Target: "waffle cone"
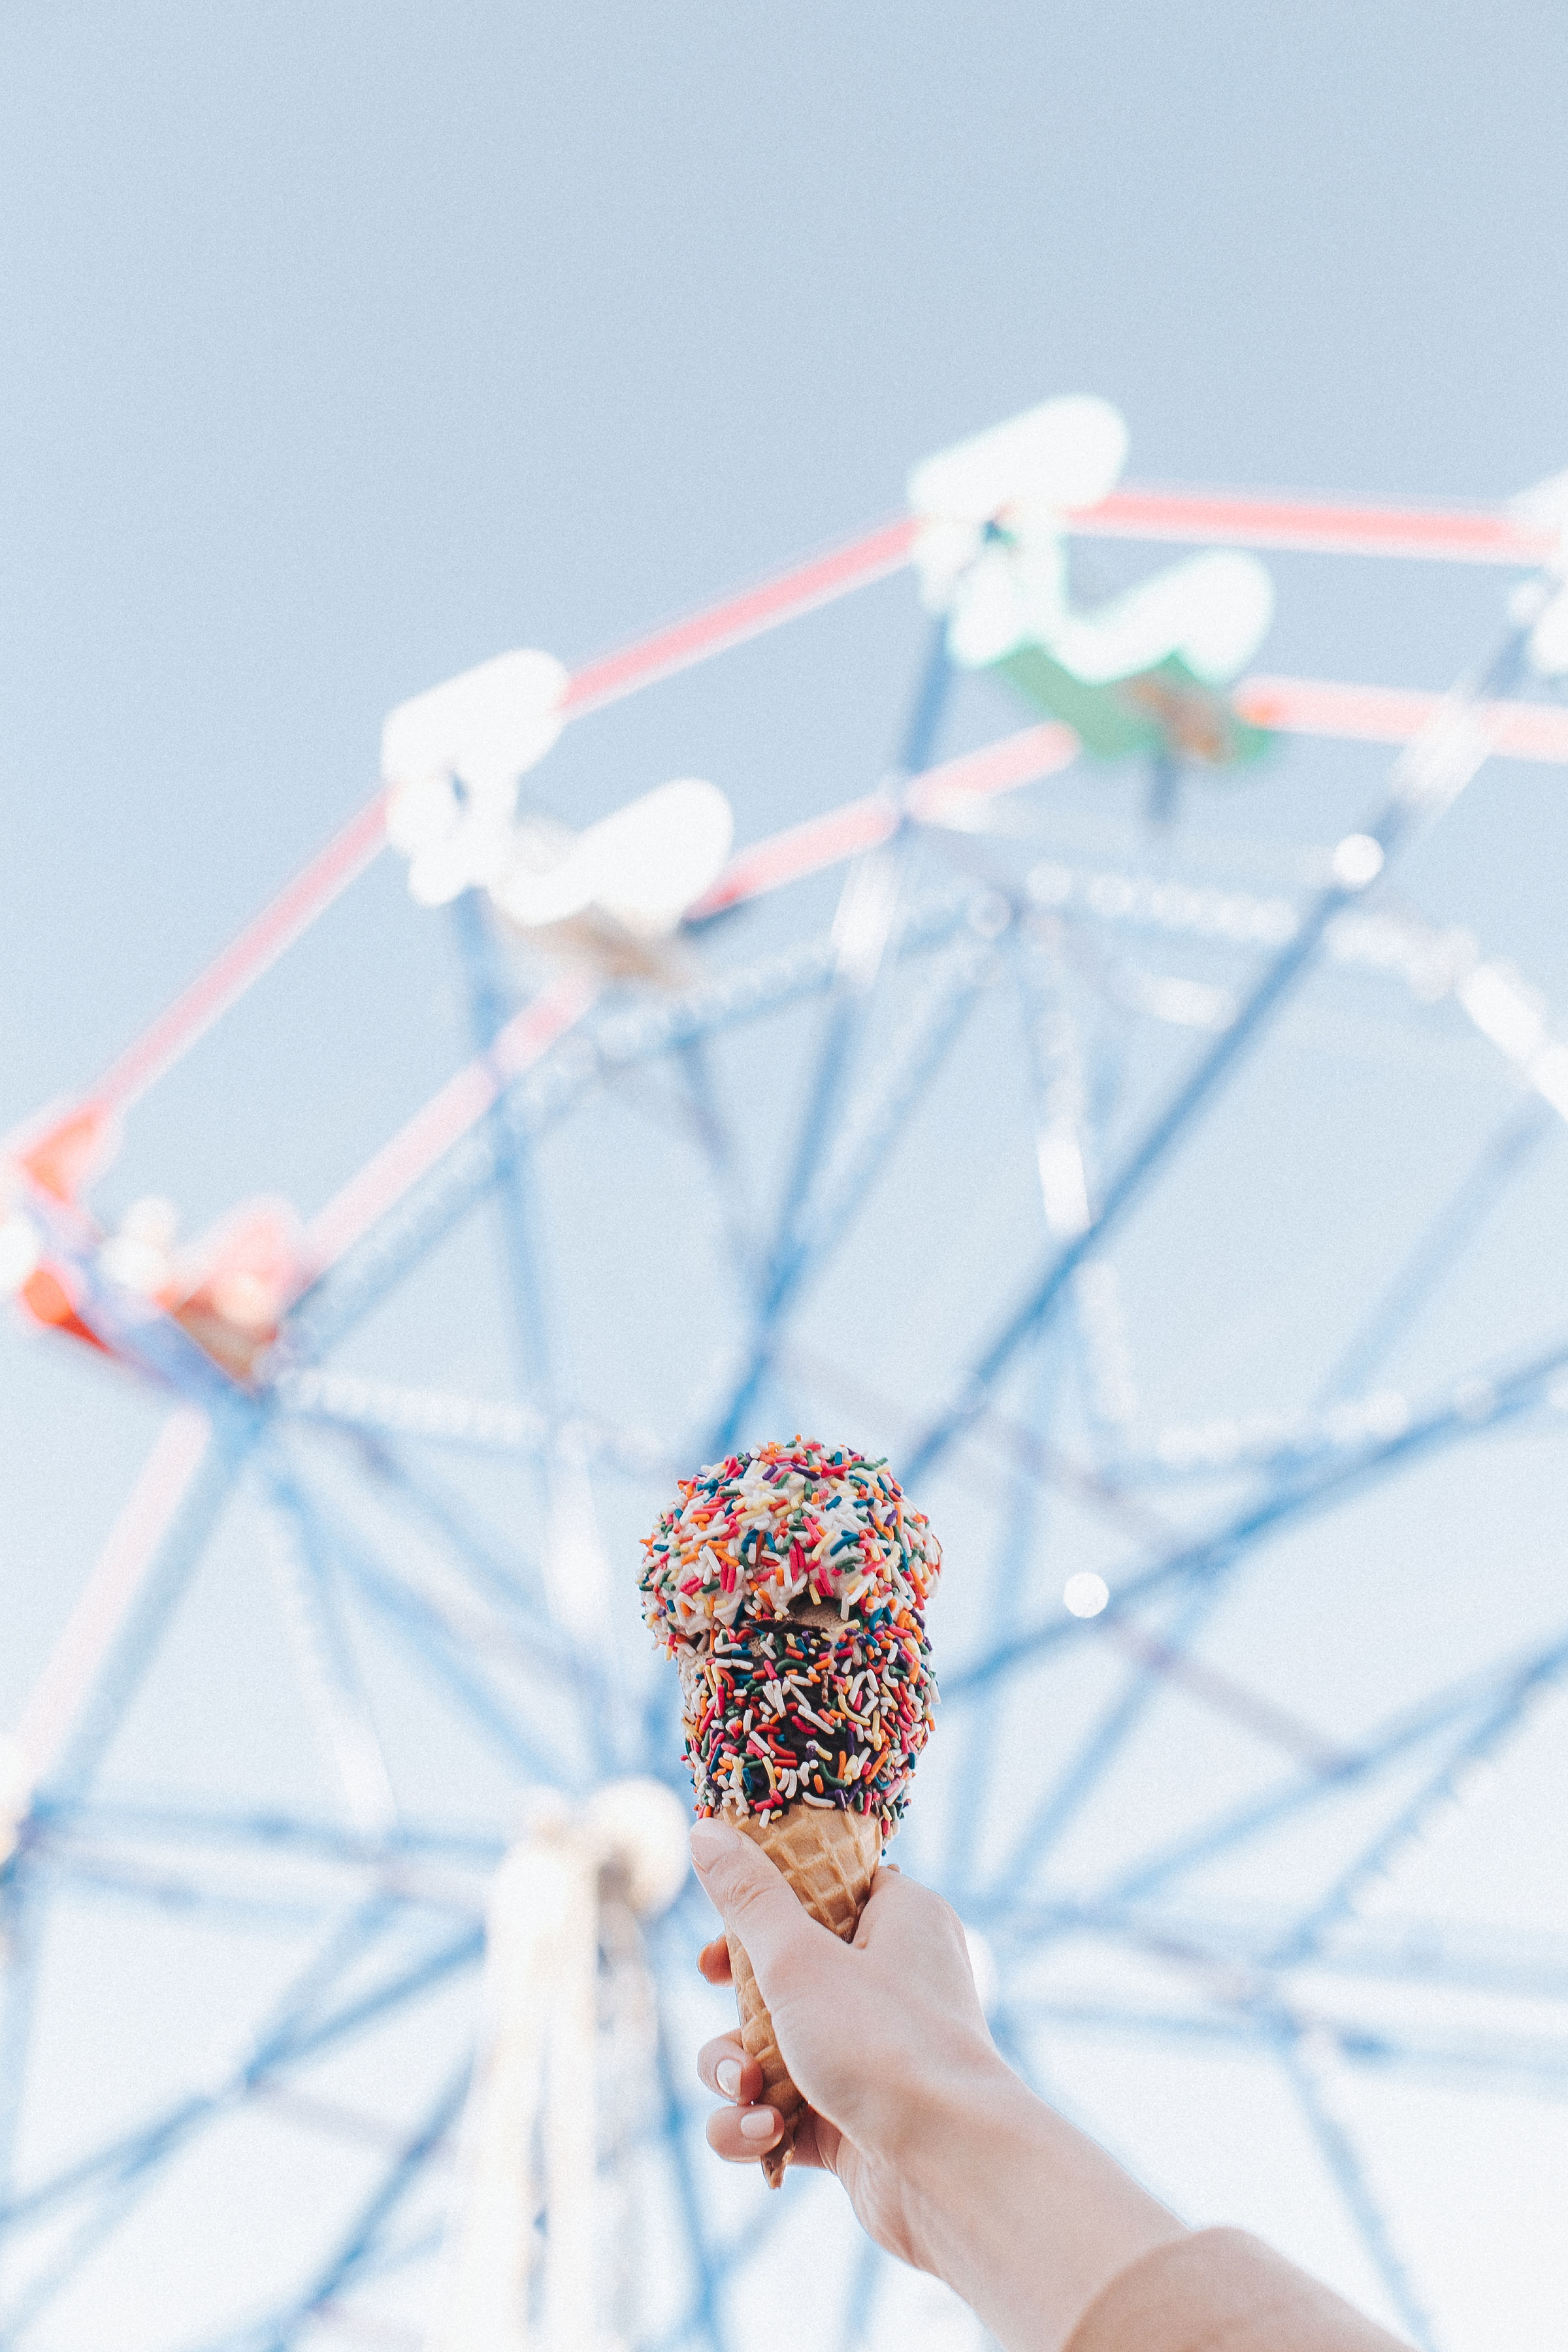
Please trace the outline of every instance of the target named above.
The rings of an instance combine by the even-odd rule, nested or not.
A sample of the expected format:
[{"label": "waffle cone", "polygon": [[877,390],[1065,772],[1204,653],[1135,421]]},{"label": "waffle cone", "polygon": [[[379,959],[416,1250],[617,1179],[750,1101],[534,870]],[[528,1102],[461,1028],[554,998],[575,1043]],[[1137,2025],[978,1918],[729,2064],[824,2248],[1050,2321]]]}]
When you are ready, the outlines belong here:
[{"label": "waffle cone", "polygon": [[[810,1916],[846,1941],[852,1940],[879,1860],[882,1832],[877,1818],[859,1812],[798,1805],[766,1819],[729,1816],[734,1826],[759,1846],[778,1867]],[[770,2188],[778,2186],[790,2156],[804,2100],[788,2073],[748,1956],[733,1935],[727,1937],[744,2049],[762,2067],[764,2084],[762,2100],[777,2109],[784,2125],[781,2140],[761,2160]]]}]

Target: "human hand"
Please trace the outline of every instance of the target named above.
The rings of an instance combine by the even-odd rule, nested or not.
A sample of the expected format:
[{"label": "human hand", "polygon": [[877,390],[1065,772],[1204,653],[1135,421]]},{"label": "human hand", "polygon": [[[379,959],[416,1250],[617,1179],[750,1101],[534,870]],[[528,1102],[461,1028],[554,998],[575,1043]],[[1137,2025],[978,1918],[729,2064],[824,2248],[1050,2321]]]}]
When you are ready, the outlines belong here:
[{"label": "human hand", "polygon": [[[943,2278],[973,2308],[1007,2352],[1060,2352],[1093,2298],[1140,2256],[1183,2235],[1182,2225],[1093,2143],[1028,2090],[995,2052],[976,1993],[961,1923],[942,1898],[888,1867],[878,1871],[853,1943],[847,1946],[811,1917],[766,1854],[723,1822],[703,1820],[692,1830],[692,1858],[705,1889],[752,1962],[790,2074],[808,2105],[798,2120],[795,2160],[832,2171],[846,2188],[863,2227],[889,2253]],[[781,2136],[778,2111],[760,2104],[762,2073],[733,2032],[707,2043],[698,2058],[700,2079],[729,2103],[709,2118],[709,2143],[728,2161],[756,2162]],[[728,1947],[721,1939],[701,1954],[702,1972],[714,1983],[729,1978]]]},{"label": "human hand", "polygon": [[[931,2203],[951,2114],[972,2111],[1011,2076],[995,2052],[975,1989],[962,1926],[942,1898],[888,1867],[878,1870],[852,1945],[847,1945],[810,1917],[768,1856],[722,1822],[700,1822],[692,1834],[693,1859],[707,1893],[752,1960],[789,2072],[807,2104],[797,2126],[793,2161],[832,2171],[846,2188],[860,2222],[883,2248],[918,2269],[941,2267]],[[756,2163],[780,2137],[778,2111],[757,2104],[763,2087],[761,2069],[745,2053],[737,2031],[708,2042],[699,2055],[699,2074],[707,2087],[731,2102],[709,2118],[709,2144],[729,2162]],[[713,1983],[730,1979],[728,1944],[721,1937],[701,1954],[702,1973]]]}]

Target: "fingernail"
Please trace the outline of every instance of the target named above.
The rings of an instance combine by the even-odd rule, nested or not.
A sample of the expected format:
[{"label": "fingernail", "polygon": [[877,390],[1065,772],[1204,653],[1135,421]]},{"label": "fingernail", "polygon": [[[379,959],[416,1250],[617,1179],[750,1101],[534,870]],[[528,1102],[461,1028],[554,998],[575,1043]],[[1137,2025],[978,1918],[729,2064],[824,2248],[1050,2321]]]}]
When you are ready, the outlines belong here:
[{"label": "fingernail", "polygon": [[727,2096],[735,2097],[739,2092],[742,2070],[739,2063],[731,2058],[720,2063],[716,2069],[716,2079],[720,2091]]},{"label": "fingernail", "polygon": [[737,1833],[726,1824],[717,1819],[707,1818],[697,1821],[690,1832],[689,1841],[693,1862],[699,1869],[716,1862],[731,1846]]},{"label": "fingernail", "polygon": [[771,2108],[759,2108],[745,2112],[741,2117],[740,2127],[742,2137],[757,2141],[771,2140],[776,2137],[779,2127],[776,2116]]}]

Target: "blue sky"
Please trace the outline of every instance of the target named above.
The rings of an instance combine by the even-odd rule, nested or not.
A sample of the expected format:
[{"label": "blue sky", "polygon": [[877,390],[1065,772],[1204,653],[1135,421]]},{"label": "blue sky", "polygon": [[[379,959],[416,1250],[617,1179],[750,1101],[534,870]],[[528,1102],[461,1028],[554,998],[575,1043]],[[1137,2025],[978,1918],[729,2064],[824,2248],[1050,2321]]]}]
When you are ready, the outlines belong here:
[{"label": "blue sky", "polygon": [[[1568,464],[1557,257],[1568,232],[1562,12],[1434,6],[974,8],[406,5],[110,5],[16,0],[0,14],[0,208],[6,250],[0,476],[1,1120],[82,1086],[369,792],[388,707],[509,645],[542,645],[571,664],[898,509],[912,460],[1055,391],[1102,392],[1130,420],[1132,479],[1322,488],[1388,499],[1499,499]],[[1335,980],[1217,1113],[1199,1161],[1129,1230],[1121,1268],[1150,1426],[1305,1398],[1348,1319],[1508,1108],[1508,1073],[1456,1032],[1407,1032]],[[168,1191],[196,1223],[258,1190],[316,1207],[454,1066],[462,1015],[451,956],[386,860],[136,1114],[103,1204]],[[537,782],[553,813],[580,824],[673,773],[710,774],[731,796],[742,841],[869,788],[895,742],[925,626],[906,580],[647,696],[571,734]],[[1496,1590],[1531,1627],[1555,1591],[1549,1471],[1455,1477],[1315,1541],[1314,1567],[1343,1580],[1346,1620],[1290,1626],[1321,1707],[1357,1720],[1391,1623],[1413,1625],[1411,1675],[1483,1646]],[[150,1405],[47,1346],[5,1337],[0,1721],[19,1706],[158,1420]],[[878,1216],[881,1260],[917,1304],[856,1343],[860,1372],[926,1400],[1008,1284],[994,1236],[1022,1216],[1028,1168],[947,1163],[939,1117]],[[1399,887],[1436,925],[1460,924],[1568,1005],[1568,809],[1562,771],[1498,763],[1400,872]],[[1268,669],[1440,689],[1497,635],[1498,575],[1279,558]],[[1554,1162],[1543,1162],[1397,1369],[1415,1386],[1547,1331],[1568,1293]],[[1181,857],[1262,887],[1375,804],[1383,754],[1305,746],[1244,799],[1195,793]],[[681,1168],[610,1138],[637,1171],[618,1192],[593,1150],[559,1188],[558,1276],[585,1390],[613,1351],[626,1293],[596,1236],[623,1212],[632,1257],[679,1211]],[[365,1364],[480,1389],[504,1379],[502,1333],[486,1298],[455,1328],[441,1307],[478,1274],[461,1251],[365,1343]],[[1139,853],[1137,779],[1076,780],[1034,811],[1050,854],[1107,863]],[[946,1114],[1003,1133],[1009,1064],[977,1048]],[[1236,1668],[1265,1674],[1286,1637],[1259,1600],[1216,1634]],[[1403,1616],[1369,1618],[1353,1671],[1345,1633],[1380,1559],[1409,1569]],[[1486,2352],[1481,2286],[1446,2277],[1453,2352]],[[990,688],[967,688],[951,715],[951,749],[1009,723]],[[654,1417],[660,1382],[645,1362],[609,1381],[617,1410]],[[1463,2187],[1456,2172],[1410,2224],[1440,2254]],[[1131,2115],[1142,2094],[1106,2062],[1081,2097]],[[1164,2081],[1157,2161],[1181,2175],[1180,2097]],[[770,942],[832,911],[822,891],[765,918]],[[1245,2148],[1194,2197],[1223,2205],[1247,2176]],[[1417,2168],[1426,2126],[1405,2117],[1389,2161]],[[1422,1578],[1447,1540],[1486,1572]],[[211,1696],[168,1735],[200,1755]],[[1096,549],[1107,583],[1143,559]],[[1519,2313],[1561,2313],[1561,2280]]]}]

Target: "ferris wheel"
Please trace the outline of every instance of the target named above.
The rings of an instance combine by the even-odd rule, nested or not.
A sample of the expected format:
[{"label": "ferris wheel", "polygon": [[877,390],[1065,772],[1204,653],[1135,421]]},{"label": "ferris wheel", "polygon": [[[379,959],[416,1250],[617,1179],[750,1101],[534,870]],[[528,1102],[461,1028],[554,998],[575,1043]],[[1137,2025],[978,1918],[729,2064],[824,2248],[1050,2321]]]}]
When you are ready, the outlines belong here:
[{"label": "ferris wheel", "polygon": [[[8,1140],[0,1266],[33,1343],[167,1417],[2,1759],[0,2344],[243,2352],[333,2341],[470,2352],[772,2345],[803,2306],[828,2346],[979,2340],[960,2307],[866,2250],[820,2180],[772,2199],[707,2158],[689,2053],[715,2013],[693,1965],[710,1922],[685,1867],[677,1696],[637,1613],[637,1538],[695,1464],[799,1427],[887,1454],[942,1534],[950,1566],[931,1627],[943,1706],[905,1843],[963,1915],[1000,2045],[1159,2184],[1160,2129],[1141,2144],[1105,2053],[1131,2050],[1170,2097],[1279,2101],[1299,2179],[1342,2223],[1345,2280],[1425,2348],[1465,2346],[1381,2148],[1380,2097],[1559,2095],[1568,2075],[1568,1938],[1495,1936],[1408,1896],[1433,1831],[1535,1734],[1568,1666],[1568,1627],[1523,1565],[1496,1623],[1448,1610],[1443,1560],[1390,1561],[1388,1508],[1427,1529],[1454,1508],[1452,1470],[1545,1495],[1568,1383],[1568,1332],[1521,1342],[1510,1312],[1406,1345],[1500,1220],[1535,1240],[1537,1173],[1568,1120],[1568,1034],[1486,943],[1395,897],[1390,877],[1490,758],[1568,763],[1563,498],[1458,512],[1118,487],[1126,435],[1103,402],[1058,400],[915,468],[909,515],[578,670],[527,649],[411,698],[388,718],[376,797],[98,1081]],[[374,859],[406,862],[411,954],[447,935],[469,1017],[452,1078],[311,1216],[258,1198],[189,1244],[162,1197],[100,1222],[92,1194],[139,1100]],[[910,569],[928,615],[906,730],[875,789],[739,849],[722,792],[680,776],[578,828],[548,807],[551,752],[606,707]],[[1496,1117],[1424,1229],[1352,1235],[1344,1204],[1292,1188],[1302,1141],[1269,1082],[1304,1006],[1326,1056],[1360,1023],[1433,1118],[1462,1061],[1486,1066]],[[1274,551],[1498,568],[1498,647],[1446,697],[1256,674]],[[1215,1290],[1278,1299],[1279,1343],[1247,1412],[1215,1410],[1204,1349],[1165,1370],[1184,1409],[1150,1412],[1138,1392],[1182,1221],[1242,1135],[1267,1216],[1224,1237]],[[1280,803],[1297,736],[1390,747],[1392,772],[1362,822],[1326,844],[1247,824]],[[1339,1244],[1363,1253],[1353,1312],[1301,1338],[1288,1270]],[[1131,587],[1089,599],[1073,569],[1090,541],[1167,550]],[[1135,823],[1062,814],[1085,775],[1143,780]],[[441,1317],[465,1344],[407,1375]],[[1226,844],[1193,817],[1228,780]],[[1353,1192],[1357,1113],[1332,1148]],[[1342,1645],[1344,1704],[1320,1704]]]}]

